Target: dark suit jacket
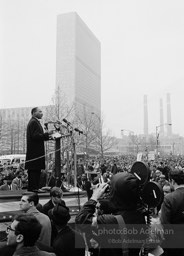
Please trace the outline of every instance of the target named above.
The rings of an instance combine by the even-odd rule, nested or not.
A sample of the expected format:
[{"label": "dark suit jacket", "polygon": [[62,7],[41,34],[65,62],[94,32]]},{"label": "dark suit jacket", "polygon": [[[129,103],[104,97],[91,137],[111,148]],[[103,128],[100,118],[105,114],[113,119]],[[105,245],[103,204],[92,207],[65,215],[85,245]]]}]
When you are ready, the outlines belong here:
[{"label": "dark suit jacket", "polygon": [[[0,190],[1,190],[5,191],[10,190],[9,186],[6,184],[4,184],[0,186]],[[12,187],[11,190],[18,190],[18,188],[16,184],[12,184],[11,187]]]},{"label": "dark suit jacket", "polygon": [[168,194],[164,197],[164,201],[162,205],[161,212],[161,217],[160,217],[162,225],[167,224],[184,224],[184,187],[179,187],[181,188],[177,188],[174,192]]},{"label": "dark suit jacket", "polygon": [[[36,118],[32,117],[29,122],[27,128],[27,146],[26,161],[46,155],[45,154],[44,141],[49,139],[49,135],[48,133],[44,133],[43,129],[40,123]],[[25,165],[25,169],[35,170],[34,169],[40,170],[38,169],[45,169],[45,157],[43,157],[36,160],[29,162],[28,161]]]},{"label": "dark suit jacket", "polygon": [[[54,203],[53,205],[51,198],[47,203],[43,205],[42,210],[43,213],[47,215],[48,215],[49,210],[53,209],[54,207]],[[62,205],[66,206],[65,201],[61,199],[60,202]]]},{"label": "dark suit jacket", "polygon": [[[164,200],[161,209],[161,215],[160,219],[161,223],[165,229],[166,231],[164,234],[165,239],[162,245],[162,247],[167,254],[165,254],[169,256],[178,255],[183,256],[184,254],[183,236],[184,216],[184,187],[180,187],[175,190],[175,191],[168,194],[164,197]],[[170,228],[173,232],[167,232]]]},{"label": "dark suit jacket", "polygon": [[60,230],[58,234],[53,243],[53,247],[55,252],[57,256],[64,256],[62,255],[69,256],[74,256],[72,255],[81,256],[85,256],[85,245],[83,237],[77,232],[69,227],[70,226],[66,226],[61,230]]}]

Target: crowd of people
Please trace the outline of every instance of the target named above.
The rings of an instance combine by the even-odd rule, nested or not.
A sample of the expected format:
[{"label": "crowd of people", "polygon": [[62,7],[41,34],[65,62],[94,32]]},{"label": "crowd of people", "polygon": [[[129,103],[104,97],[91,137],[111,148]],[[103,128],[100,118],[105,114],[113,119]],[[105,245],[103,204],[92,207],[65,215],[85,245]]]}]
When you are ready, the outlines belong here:
[{"label": "crowd of people", "polygon": [[[86,190],[88,199],[79,212],[75,220],[76,226],[73,230],[68,223],[70,219],[70,211],[62,197],[63,193],[62,188],[52,187],[50,191],[50,200],[43,206],[39,204],[38,193],[24,191],[20,203],[20,210],[24,213],[15,217],[11,225],[7,230],[7,245],[1,249],[0,255],[85,255],[86,251],[92,255],[139,255],[143,247],[146,247],[150,254],[154,249],[158,249],[160,255],[184,255],[182,249],[177,244],[175,249],[170,248],[164,239],[164,229],[169,223],[172,229],[176,229],[175,225],[184,224],[184,169],[182,157],[161,159],[154,161],[147,162],[146,165],[150,171],[150,181],[157,182],[164,192],[163,200],[155,209],[151,209],[151,215],[153,219],[157,219],[162,228],[163,233],[155,234],[156,240],[155,248],[150,248],[145,244],[139,242],[148,239],[144,235],[136,237],[136,241],[133,246],[129,244],[123,247],[113,241],[135,240],[135,237],[128,234],[128,238],[115,234],[108,233],[115,227],[116,230],[131,229],[133,224],[134,229],[147,228],[145,212],[140,208],[138,179],[131,172],[132,165],[135,161],[134,157],[126,156],[121,156],[117,157],[108,157],[97,164],[97,160],[92,159],[88,161],[88,166],[87,171],[80,158],[78,171],[77,184],[82,190]],[[21,189],[22,179],[24,172],[17,170],[11,184]],[[166,237],[174,247],[173,237]],[[31,232],[35,233],[35,240],[31,238]],[[27,236],[30,236],[30,244],[28,241]],[[30,222],[36,223],[31,227]],[[39,251],[47,252],[45,254]],[[178,234],[178,230],[174,231]]]},{"label": "crowd of people", "polygon": [[[45,156],[44,141],[49,139],[53,131],[44,131],[40,123],[43,114],[40,108],[36,107],[31,112],[32,116],[27,127],[27,149],[25,166],[20,166],[16,171],[9,166],[2,166],[0,174],[0,190],[20,190],[25,189],[20,200],[20,208],[21,214],[15,216],[13,221],[7,229],[7,245],[0,249],[0,256],[55,256],[89,255],[98,256],[120,256],[140,256],[145,255],[184,256],[183,242],[184,206],[184,156],[168,156],[164,158],[158,158],[154,160],[144,159],[145,165],[149,175],[147,182],[151,185],[148,191],[147,198],[154,198],[155,203],[160,198],[158,203],[150,208],[144,201],[143,189],[140,185],[141,176],[131,172],[132,167],[136,160],[135,155],[125,155],[110,157],[93,157],[77,160],[76,177],[78,188],[87,192],[87,200],[75,218],[75,229],[68,224],[71,218],[70,211],[62,197],[64,191],[68,191],[69,187],[74,186],[73,161],[67,162],[63,161],[61,168],[61,181],[56,180],[54,162],[52,158],[47,170],[45,164]],[[50,190],[50,200],[44,205],[40,205],[38,193],[46,185]],[[165,231],[174,231],[170,233]]]}]

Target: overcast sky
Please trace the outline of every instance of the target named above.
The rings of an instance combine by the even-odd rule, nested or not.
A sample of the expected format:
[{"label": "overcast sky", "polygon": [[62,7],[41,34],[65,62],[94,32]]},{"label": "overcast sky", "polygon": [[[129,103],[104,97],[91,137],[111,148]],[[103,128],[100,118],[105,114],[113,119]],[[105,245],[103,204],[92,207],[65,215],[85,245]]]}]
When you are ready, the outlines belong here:
[{"label": "overcast sky", "polygon": [[56,18],[58,14],[75,11],[101,42],[101,71],[102,112],[104,116],[106,127],[110,129],[113,135],[121,137],[121,129],[131,130],[137,133],[143,133],[143,95],[148,94],[149,133],[155,132],[155,128],[159,123],[159,99],[163,97],[164,109],[164,124],[166,121],[166,94],[171,93],[172,131],[184,136],[184,18],[184,0],[168,0],[89,0],[0,0],[0,108],[46,105],[50,103],[54,92],[55,84],[56,42]]}]

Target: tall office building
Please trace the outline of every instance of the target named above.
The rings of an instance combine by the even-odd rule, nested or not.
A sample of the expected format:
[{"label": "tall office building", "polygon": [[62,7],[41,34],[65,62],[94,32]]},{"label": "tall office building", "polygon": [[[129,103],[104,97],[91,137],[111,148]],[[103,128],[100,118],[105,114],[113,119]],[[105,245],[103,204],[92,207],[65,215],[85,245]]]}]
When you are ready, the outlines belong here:
[{"label": "tall office building", "polygon": [[57,33],[56,56],[56,87],[61,86],[60,87],[66,98],[68,104],[70,105],[74,103],[79,107],[82,106],[89,108],[89,111],[97,113],[100,115],[101,109],[101,46],[99,41],[87,26],[75,12],[71,12],[73,13],[69,13],[58,15],[57,20]]}]

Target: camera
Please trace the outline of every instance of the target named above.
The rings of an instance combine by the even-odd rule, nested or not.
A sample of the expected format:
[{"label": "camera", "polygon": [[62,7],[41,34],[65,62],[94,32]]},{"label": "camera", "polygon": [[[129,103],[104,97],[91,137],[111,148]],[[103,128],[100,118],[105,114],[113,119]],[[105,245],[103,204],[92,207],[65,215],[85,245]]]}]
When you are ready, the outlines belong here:
[{"label": "camera", "polygon": [[[150,180],[150,176],[151,172],[148,166],[144,163],[140,161],[136,161],[132,166],[130,173],[131,175],[126,174],[125,176],[130,176],[125,184],[121,183],[117,173],[112,179],[112,181],[108,188],[99,200],[100,204],[100,208],[102,212],[106,214],[113,213],[117,211],[117,203],[115,208],[114,202],[117,201],[117,202],[121,200],[123,205],[123,200],[125,200],[125,204],[130,204],[130,208],[134,204],[140,210],[144,212],[148,212],[152,208],[156,207],[162,202],[164,195],[161,185],[157,183]],[[116,187],[118,183],[118,189],[113,186],[113,179],[117,175]],[[129,189],[129,193],[126,193],[126,185]],[[121,195],[117,196],[121,191]],[[113,193],[117,193],[113,196]]]}]

